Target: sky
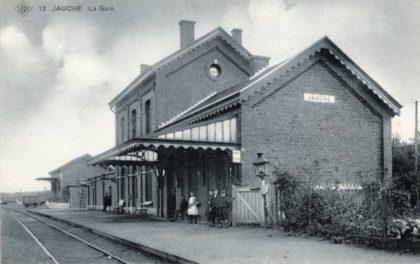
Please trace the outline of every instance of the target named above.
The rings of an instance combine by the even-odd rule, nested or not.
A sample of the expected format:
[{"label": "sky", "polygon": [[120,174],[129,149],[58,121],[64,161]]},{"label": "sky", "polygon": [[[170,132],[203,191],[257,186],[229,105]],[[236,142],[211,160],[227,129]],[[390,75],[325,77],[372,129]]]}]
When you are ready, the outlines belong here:
[{"label": "sky", "polygon": [[[322,37],[327,36],[399,102],[403,105],[400,116],[393,119],[393,132],[407,142],[414,136],[414,102],[420,98],[420,0],[356,0],[350,1],[328,0],[230,0],[146,0],[132,1],[102,0],[69,0],[65,1],[33,0],[23,0],[31,7],[31,11],[23,17],[15,9],[20,0],[0,0],[0,192],[47,190],[50,184],[34,179],[48,176],[48,172],[85,153],[96,155],[112,147],[115,143],[114,117],[107,104],[139,74],[140,63],[153,64],[179,48],[179,20],[184,19],[196,21],[195,30],[196,38],[219,26],[229,32],[234,28],[243,28],[243,45],[254,54],[271,56],[271,66],[292,56]],[[82,12],[52,12],[53,5],[82,5]],[[101,5],[114,8],[112,11],[88,11]]]}]

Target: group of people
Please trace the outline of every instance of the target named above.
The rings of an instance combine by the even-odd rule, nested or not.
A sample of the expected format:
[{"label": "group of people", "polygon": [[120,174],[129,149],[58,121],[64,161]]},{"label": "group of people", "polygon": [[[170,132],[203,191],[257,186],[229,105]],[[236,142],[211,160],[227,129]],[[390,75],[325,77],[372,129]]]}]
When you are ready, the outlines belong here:
[{"label": "group of people", "polygon": [[[211,223],[210,226],[214,227],[216,224],[216,219],[219,224],[219,227],[228,227],[229,214],[231,207],[231,200],[227,195],[225,190],[221,190],[220,195],[218,189],[214,189],[209,191],[208,203],[207,212],[208,219]],[[188,200],[186,200],[184,195],[181,196],[181,201],[178,208],[170,215],[170,221],[174,221],[180,216],[183,221],[186,213],[188,215],[189,223],[197,224],[198,215],[199,215],[198,211],[201,204],[199,200],[195,196],[193,192],[190,192]],[[107,211],[108,206],[111,210],[112,201],[112,197],[107,192],[103,198],[103,212]],[[171,202],[175,202],[175,189],[172,192]],[[123,208],[125,205],[124,201]]]},{"label": "group of people", "polygon": [[213,227],[216,225],[216,218],[220,228],[228,228],[229,213],[231,208],[231,199],[226,195],[226,191],[222,190],[219,195],[218,189],[213,189],[215,190],[210,190],[209,194],[208,203],[208,214],[210,222],[210,226]]},{"label": "group of people", "polygon": [[[229,213],[231,208],[231,199],[227,195],[225,190],[221,190],[220,195],[218,189],[214,189],[209,191],[207,214],[210,225],[212,227],[216,226],[216,222],[218,222],[220,228],[228,228]],[[201,205],[200,201],[195,197],[193,192],[191,191],[187,202],[184,195],[181,196],[181,201],[178,209],[174,211],[172,215],[170,216],[171,220],[169,221],[175,221],[179,215],[183,221],[184,219],[184,215],[187,214],[189,219],[189,223],[197,223],[198,213],[198,209]]]},{"label": "group of people", "polygon": [[183,221],[184,219],[184,215],[187,213],[189,220],[190,223],[197,223],[198,213],[198,209],[201,205],[201,204],[197,198],[195,197],[193,192],[190,192],[189,196],[188,201],[186,200],[184,195],[181,196],[181,201],[178,209],[174,211],[170,217],[172,219],[169,221],[175,221],[179,215]]}]

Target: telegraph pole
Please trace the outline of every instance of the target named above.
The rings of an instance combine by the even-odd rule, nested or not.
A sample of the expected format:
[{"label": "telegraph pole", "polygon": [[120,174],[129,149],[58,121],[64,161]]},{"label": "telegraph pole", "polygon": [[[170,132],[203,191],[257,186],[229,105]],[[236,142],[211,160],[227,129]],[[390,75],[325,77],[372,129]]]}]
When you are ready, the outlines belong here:
[{"label": "telegraph pole", "polygon": [[420,187],[420,179],[418,173],[418,154],[419,156],[418,149],[418,137],[419,133],[418,126],[418,103],[416,99],[415,104],[415,124],[414,143],[414,153],[415,157],[414,162],[414,176],[416,180],[416,193],[417,199],[416,203],[417,211],[420,212],[420,195],[419,191]]},{"label": "telegraph pole", "polygon": [[418,136],[419,132],[418,127],[418,103],[416,99],[415,104],[415,125],[414,142],[414,153],[415,157],[414,162],[414,172],[417,176],[418,170]]}]

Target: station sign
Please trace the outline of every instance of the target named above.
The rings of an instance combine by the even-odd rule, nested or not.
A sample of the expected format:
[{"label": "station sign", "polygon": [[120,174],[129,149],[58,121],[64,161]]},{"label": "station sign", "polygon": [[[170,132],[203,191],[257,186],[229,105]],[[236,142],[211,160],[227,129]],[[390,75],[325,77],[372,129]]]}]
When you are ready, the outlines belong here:
[{"label": "station sign", "polygon": [[232,153],[232,163],[241,163],[241,151],[239,150],[233,150]]},{"label": "station sign", "polygon": [[329,95],[316,94],[308,93],[304,93],[304,101],[314,102],[325,103],[335,103],[335,96]]}]

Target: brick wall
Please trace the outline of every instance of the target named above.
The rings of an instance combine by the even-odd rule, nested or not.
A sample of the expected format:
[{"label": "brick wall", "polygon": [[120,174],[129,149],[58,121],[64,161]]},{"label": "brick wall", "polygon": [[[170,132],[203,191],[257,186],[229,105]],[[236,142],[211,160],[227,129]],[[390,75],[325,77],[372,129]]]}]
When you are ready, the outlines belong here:
[{"label": "brick wall", "polygon": [[121,140],[120,127],[121,117],[124,117],[125,123],[125,141],[132,138],[130,125],[131,123],[131,118],[130,114],[132,109],[137,109],[137,124],[136,135],[137,137],[145,134],[144,131],[144,102],[148,99],[152,99],[152,109],[153,111],[154,99],[154,79],[152,78],[151,80],[147,81],[140,87],[138,87],[117,103],[115,109],[115,139],[116,145],[122,144]]},{"label": "brick wall", "polygon": [[[267,159],[293,173],[299,171],[298,167],[310,167],[315,160],[320,161],[321,169],[316,181],[323,182],[333,179],[339,179],[344,182],[358,182],[361,176],[381,175],[383,165],[391,172],[391,136],[390,115],[384,107],[361,83],[333,58],[327,54],[321,53],[288,72],[252,96],[242,104],[241,122],[242,152],[242,169],[243,185],[260,185],[260,180],[254,176],[252,162],[256,159],[256,152],[263,152]],[[304,93],[331,95],[335,96],[335,103],[321,103],[304,101]]]},{"label": "brick wall", "polygon": [[[248,62],[230,48],[221,40],[214,40],[204,45],[199,49],[178,61],[171,63],[158,72],[156,80],[156,124],[166,121],[215,91],[219,92],[243,81],[247,80],[249,68]],[[213,80],[208,76],[208,69],[215,59],[222,69],[219,79]]]},{"label": "brick wall", "polygon": [[[134,90],[118,102],[116,106],[116,119],[115,123],[116,141],[116,145],[121,144],[120,128],[119,124],[121,117],[125,117],[125,125],[128,129],[128,122],[130,119],[128,114],[129,110],[132,105],[138,105],[139,112],[138,115],[139,130],[142,136],[146,136],[144,130],[144,101],[151,98],[152,104],[152,114],[151,127],[152,131],[161,123],[166,121],[215,91],[219,92],[246,80],[249,76],[250,67],[248,61],[235,51],[233,51],[227,43],[220,39],[215,39],[203,45],[199,48],[180,58],[164,66],[156,73],[156,77]],[[222,72],[219,78],[211,79],[208,74],[209,66],[216,61],[221,66]],[[129,139],[127,129],[125,139]]]}]

